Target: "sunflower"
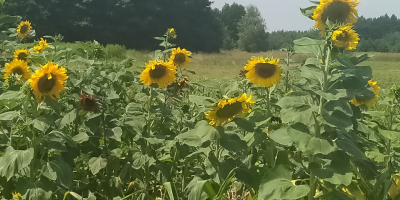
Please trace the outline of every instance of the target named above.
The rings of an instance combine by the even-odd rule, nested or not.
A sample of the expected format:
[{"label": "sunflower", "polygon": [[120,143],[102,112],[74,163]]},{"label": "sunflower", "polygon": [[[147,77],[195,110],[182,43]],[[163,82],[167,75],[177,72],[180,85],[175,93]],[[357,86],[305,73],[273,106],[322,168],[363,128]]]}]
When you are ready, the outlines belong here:
[{"label": "sunflower", "polygon": [[55,64],[49,61],[46,65],[41,65],[41,70],[36,70],[29,80],[31,86],[38,101],[40,102],[43,100],[42,96],[50,96],[50,98],[54,99],[54,96],[60,99],[59,91],[65,90],[63,83],[67,82],[66,69],[62,67],[59,68],[58,64]]},{"label": "sunflower", "polygon": [[146,69],[139,75],[141,77],[140,81],[145,85],[149,86],[154,83],[157,83],[160,88],[164,88],[172,83],[176,78],[175,74],[177,73],[176,68],[172,63],[168,62],[169,63],[162,61],[149,61],[149,64],[144,64],[146,65]]},{"label": "sunflower", "polygon": [[94,112],[98,110],[99,109],[99,105],[95,97],[84,93],[83,92],[80,96],[79,100],[79,104],[82,110],[86,111],[90,111]]},{"label": "sunflower", "polygon": [[22,22],[18,25],[17,30],[18,36],[21,38],[25,38],[29,33],[29,32],[32,28],[31,23],[28,21],[24,21],[26,22]]},{"label": "sunflower", "polygon": [[26,61],[15,59],[9,63],[6,63],[5,65],[6,69],[4,69],[5,74],[4,75],[5,82],[8,82],[9,78],[11,74],[17,74],[22,76],[21,79],[21,81],[25,82],[26,81],[31,77],[31,70],[28,66]]},{"label": "sunflower", "polygon": [[266,87],[270,87],[277,83],[282,79],[281,75],[283,71],[279,65],[279,59],[275,59],[269,58],[265,59],[262,57],[260,58],[252,58],[244,68],[244,69],[248,71],[246,74],[246,76],[250,81],[251,82],[259,86]]},{"label": "sunflower", "polygon": [[312,17],[315,21],[314,28],[317,28],[323,31],[327,28],[326,22],[328,18],[332,23],[346,24],[352,24],[356,22],[358,15],[358,11],[354,8],[359,5],[358,0],[320,0],[319,5],[315,9]]},{"label": "sunflower", "polygon": [[177,36],[174,28],[170,28],[168,32],[169,32],[170,37],[174,38],[174,40]]},{"label": "sunflower", "polygon": [[238,98],[233,98],[228,100],[222,99],[224,100],[219,100],[219,103],[215,106],[211,106],[212,110],[207,113],[205,113],[206,118],[212,121],[209,122],[210,125],[220,126],[224,126],[227,123],[231,121],[237,116],[245,117],[246,115],[247,114],[251,112],[249,105],[253,104],[256,102],[251,100],[251,94],[248,98],[245,93]]},{"label": "sunflower", "polygon": [[36,54],[42,53],[44,51],[45,47],[43,46],[37,45],[33,47],[33,52]]},{"label": "sunflower", "polygon": [[377,81],[375,81],[369,80],[368,83],[373,89],[373,98],[366,99],[361,97],[356,96],[354,99],[353,99],[349,101],[356,106],[365,105],[370,106],[374,104],[377,99],[379,92],[380,88],[377,84]]},{"label": "sunflower", "polygon": [[22,197],[20,193],[18,192],[14,192],[16,193],[12,192],[13,200],[17,200],[21,198]]},{"label": "sunflower", "polygon": [[49,43],[48,45],[47,40],[44,40],[42,37],[41,40],[39,42],[39,46],[48,47],[49,47]]},{"label": "sunflower", "polygon": [[191,53],[185,49],[183,48],[182,50],[179,46],[178,48],[174,48],[171,53],[171,55],[169,61],[175,65],[175,66],[180,67],[187,67],[189,64],[191,60],[190,59]]},{"label": "sunflower", "polygon": [[16,50],[14,53],[14,59],[21,60],[27,62],[29,62],[29,59],[27,57],[31,56],[27,49],[18,49],[20,50]]},{"label": "sunflower", "polygon": [[336,47],[340,48],[344,48],[348,50],[351,50],[356,49],[359,40],[360,40],[357,33],[356,34],[355,30],[352,30],[352,26],[345,26],[333,32],[332,37],[333,45]]}]

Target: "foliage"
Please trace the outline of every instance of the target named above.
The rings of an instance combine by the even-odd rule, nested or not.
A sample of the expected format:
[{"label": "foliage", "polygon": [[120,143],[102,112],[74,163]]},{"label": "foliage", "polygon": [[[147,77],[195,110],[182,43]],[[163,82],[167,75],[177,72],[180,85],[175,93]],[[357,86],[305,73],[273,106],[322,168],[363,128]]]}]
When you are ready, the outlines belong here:
[{"label": "foliage", "polygon": [[262,17],[257,7],[251,5],[246,8],[246,13],[243,18],[239,21],[238,26],[238,37],[239,35],[238,45],[239,49],[244,51],[253,52],[265,51],[267,48],[267,37],[265,21]]},{"label": "foliage", "polygon": [[[269,57],[252,59],[238,78],[226,81],[205,79],[194,82],[188,80],[195,71],[168,63],[171,73],[161,64],[144,66],[129,59],[108,59],[106,55],[115,55],[124,51],[124,47],[115,45],[105,47],[94,41],[89,43],[94,49],[69,48],[59,45],[62,37],[43,36],[49,40],[49,46],[38,53],[32,53],[32,46],[24,46],[29,38],[19,39],[14,28],[22,18],[1,16],[12,26],[4,31],[5,38],[2,42],[1,61],[7,63],[13,60],[13,51],[25,47],[30,51],[28,67],[41,73],[45,64],[52,63],[66,68],[57,68],[62,72],[50,71],[37,78],[37,88],[32,87],[32,81],[23,82],[18,70],[11,73],[8,82],[0,81],[0,196],[4,199],[144,199],[236,200],[277,199],[319,200],[340,199],[371,199],[399,198],[400,100],[400,87],[396,86],[384,92],[383,99],[377,99],[379,86],[371,83],[372,69],[362,64],[369,55],[353,56],[352,52],[333,45],[332,34],[342,26],[328,21],[323,39],[302,38],[294,40],[292,48],[283,49],[288,55],[280,61]],[[172,53],[176,63],[184,63],[188,60],[173,49],[176,45],[170,41],[179,41],[181,30],[169,28],[159,37],[153,37],[161,48],[155,51],[151,63],[166,63]],[[60,96],[48,97],[49,89],[53,90],[62,73],[69,77],[60,89]],[[382,110],[369,110],[366,105],[356,106],[350,103],[355,99],[361,102],[377,102]],[[295,68],[290,58],[295,54],[303,54],[309,58]],[[166,80],[167,88],[155,85],[163,76],[171,76],[173,81]],[[34,91],[45,95],[45,100],[35,98]],[[216,118],[224,125],[214,125],[211,120]],[[71,67],[80,62],[84,67]]]},{"label": "foliage", "polygon": [[[37,35],[53,35],[60,34],[64,36],[66,42],[85,41],[90,41],[95,40],[102,44],[119,44],[131,48],[142,50],[156,50],[158,45],[153,39],[158,33],[170,27],[174,27],[179,30],[180,39],[178,45],[183,44],[194,51],[211,52],[215,52],[219,51],[222,45],[222,26],[217,17],[212,11],[210,6],[211,2],[208,0],[181,0],[165,1],[153,0],[143,1],[139,0],[119,1],[109,0],[87,1],[78,0],[64,1],[44,0],[34,1],[16,0],[14,1],[5,1],[5,3],[0,9],[4,14],[15,15],[20,15],[25,19],[29,19],[38,31]],[[206,43],[202,41],[209,41]]]},{"label": "foliage", "polygon": [[246,13],[245,7],[242,5],[235,3],[230,4],[232,5],[225,3],[223,7],[222,7],[220,12],[218,9],[218,15],[225,29],[224,30],[225,33],[223,42],[223,49],[227,50],[232,49],[236,47],[236,42],[237,42],[239,38],[238,33],[238,24],[239,22],[243,17]]}]

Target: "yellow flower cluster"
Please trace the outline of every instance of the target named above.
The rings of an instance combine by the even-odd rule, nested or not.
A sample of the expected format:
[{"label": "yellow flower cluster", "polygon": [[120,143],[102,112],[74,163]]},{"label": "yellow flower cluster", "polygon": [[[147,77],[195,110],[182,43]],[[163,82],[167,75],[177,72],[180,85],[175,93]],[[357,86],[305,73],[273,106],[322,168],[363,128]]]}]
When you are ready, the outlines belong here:
[{"label": "yellow flower cluster", "polygon": [[[59,66],[53,62],[49,62],[44,65],[40,65],[41,69],[36,70],[34,74],[31,74],[32,71],[28,65],[30,61],[29,58],[31,55],[27,49],[19,49],[14,52],[12,61],[5,64],[4,74],[3,77],[5,82],[9,82],[12,76],[15,76],[19,79],[14,81],[18,84],[21,84],[29,80],[32,90],[33,88],[35,96],[39,102],[43,101],[46,96],[54,99],[54,97],[60,98],[59,92],[65,89],[63,85],[67,80],[68,77],[66,75],[67,70],[64,68]],[[31,28],[30,24],[27,20],[26,22],[21,22],[17,29],[17,32],[21,38],[24,38],[28,33]],[[42,53],[45,48],[50,46],[42,37],[37,46],[33,46],[33,53]]]}]

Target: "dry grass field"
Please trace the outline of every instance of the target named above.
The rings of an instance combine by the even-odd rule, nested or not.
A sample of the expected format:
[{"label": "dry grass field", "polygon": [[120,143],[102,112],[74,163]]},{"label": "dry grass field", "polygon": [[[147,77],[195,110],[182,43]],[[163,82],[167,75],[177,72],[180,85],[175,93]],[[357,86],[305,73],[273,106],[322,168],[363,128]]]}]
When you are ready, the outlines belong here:
[{"label": "dry grass field", "polygon": [[[250,53],[238,51],[223,51],[223,52],[216,54],[195,53],[193,56],[190,69],[196,72],[196,75],[191,75],[191,80],[196,80],[208,78],[212,79],[217,78],[219,79],[224,78],[228,79],[236,77],[246,64],[248,59],[249,59],[253,56],[266,56],[271,55],[277,58],[286,59],[286,53],[279,51],[273,51],[257,53]],[[382,88],[389,88],[395,84],[400,84],[400,53],[366,53],[374,56],[361,64],[363,65],[372,66],[374,79],[378,81]],[[141,65],[151,59],[151,53],[128,50],[127,55],[128,58],[132,58],[136,60],[135,65]],[[295,55],[291,58],[294,62],[293,67],[300,65],[298,64],[307,59],[307,55]],[[356,53],[356,55],[361,55],[365,53]]]}]

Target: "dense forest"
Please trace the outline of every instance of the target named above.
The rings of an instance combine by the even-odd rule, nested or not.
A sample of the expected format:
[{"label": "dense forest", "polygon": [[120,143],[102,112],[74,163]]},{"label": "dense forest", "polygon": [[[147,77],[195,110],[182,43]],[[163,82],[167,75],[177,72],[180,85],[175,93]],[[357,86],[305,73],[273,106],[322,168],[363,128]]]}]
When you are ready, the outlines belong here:
[{"label": "dense forest", "polygon": [[[320,38],[317,30],[311,29],[307,31],[277,31],[267,32],[268,28],[257,7],[253,6],[246,7],[235,3],[231,4],[226,4],[220,9],[211,9],[212,1],[208,0],[103,0],[70,0],[66,1],[52,0],[8,0],[0,7],[3,14],[18,15],[31,22],[38,36],[62,34],[66,42],[95,40],[103,44],[120,44],[130,48],[142,50],[153,50],[158,48],[158,42],[153,37],[162,36],[167,29],[172,27],[176,29],[179,36],[173,43],[193,51],[210,52],[217,52],[221,50],[239,49],[252,52],[274,50],[291,46],[293,40],[303,37]],[[376,18],[366,18],[361,16],[355,25],[355,29],[359,34],[362,40],[358,47],[357,51],[400,52],[400,20],[394,15],[390,16],[386,14]]]}]

